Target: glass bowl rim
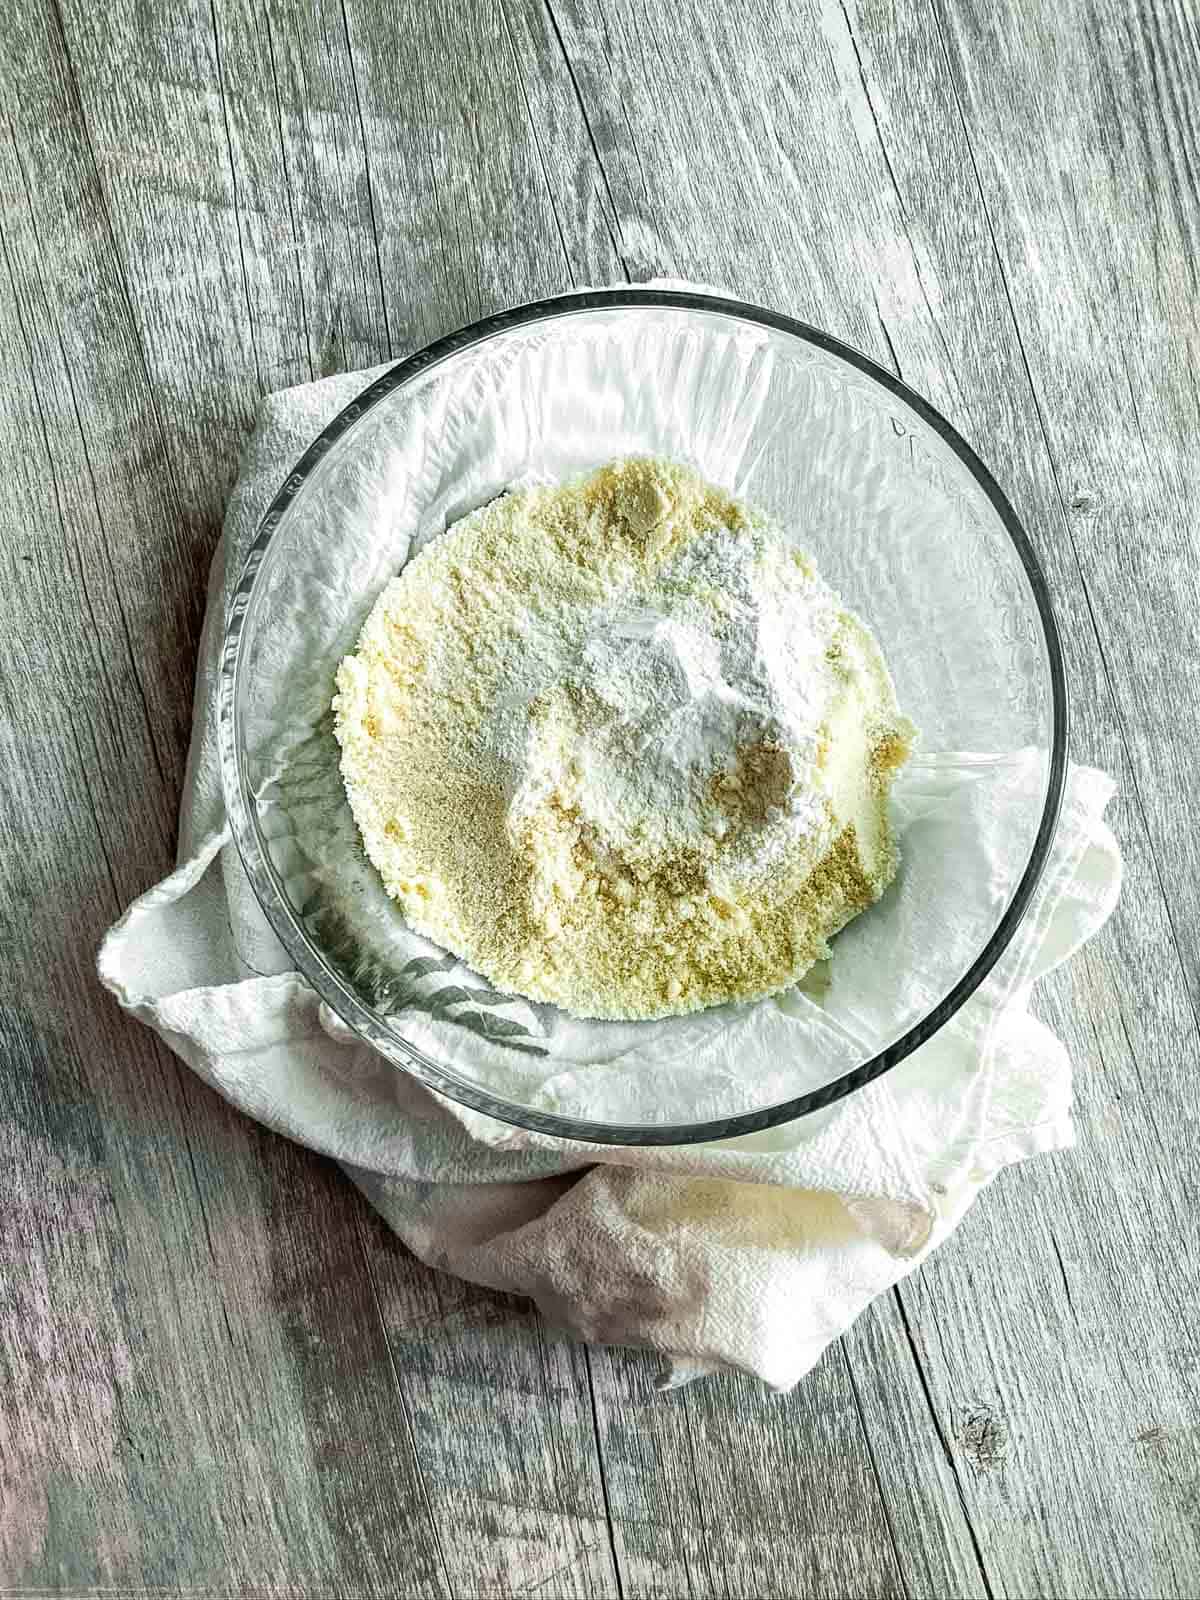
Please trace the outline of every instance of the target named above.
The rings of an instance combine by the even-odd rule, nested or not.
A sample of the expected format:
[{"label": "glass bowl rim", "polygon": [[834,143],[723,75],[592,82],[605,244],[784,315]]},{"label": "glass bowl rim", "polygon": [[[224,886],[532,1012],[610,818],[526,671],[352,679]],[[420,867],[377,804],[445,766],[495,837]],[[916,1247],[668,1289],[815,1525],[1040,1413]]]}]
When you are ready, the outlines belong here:
[{"label": "glass bowl rim", "polygon": [[[1025,529],[990,471],[953,426],[922,396],[861,351],[802,321],[741,300],[708,293],[632,286],[554,295],[480,318],[394,364],[337,413],[299,458],[261,518],[228,604],[217,685],[218,749],[226,809],[234,842],[255,894],[276,935],[306,981],[339,1018],[390,1061],[434,1091],[498,1121],[557,1139],[618,1146],[685,1145],[741,1137],[793,1121],[829,1106],[890,1070],[940,1029],[989,975],[1024,917],[1047,861],[1060,811],[1066,775],[1069,707],[1062,648],[1048,586]],[[703,1122],[649,1125],[595,1122],[521,1106],[465,1082],[385,1027],[333,969],[293,915],[259,833],[238,753],[240,672],[257,583],[267,550],[288,508],[304,490],[321,459],[382,399],[446,360],[503,333],[541,321],[549,322],[586,312],[621,308],[699,311],[784,333],[849,364],[906,404],[954,451],[991,503],[1011,541],[1029,580],[1049,666],[1052,724],[1050,761],[1043,812],[1026,867],[995,930],[965,974],[928,1012],[882,1051],[825,1085],[771,1106]]]}]

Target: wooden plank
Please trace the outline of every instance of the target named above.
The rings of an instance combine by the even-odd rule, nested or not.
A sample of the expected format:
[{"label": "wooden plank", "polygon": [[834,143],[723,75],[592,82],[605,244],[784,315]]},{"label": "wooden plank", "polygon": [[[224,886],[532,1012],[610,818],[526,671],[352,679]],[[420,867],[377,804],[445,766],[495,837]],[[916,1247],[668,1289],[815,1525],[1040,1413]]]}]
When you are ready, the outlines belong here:
[{"label": "wooden plank", "polygon": [[[532,1394],[577,1381],[583,1356],[551,1352],[527,1316],[512,1322],[504,1362],[508,1385],[451,1335],[437,1381],[415,1369],[413,1406],[387,1338],[403,1348],[409,1314],[430,1338],[432,1277],[393,1244],[375,1285],[371,1268],[381,1231],[363,1229],[362,1203],[329,1167],[235,1117],[134,1028],[124,1027],[76,972],[67,1016],[80,1061],[142,1062],[136,1083],[109,1068],[85,1115],[106,1131],[96,1163],[78,1182],[112,1188],[109,1254],[134,1249],[146,1270],[116,1277],[114,1290],[131,1309],[141,1349],[116,1402],[100,1374],[81,1400],[75,1424],[101,1433],[118,1405],[132,1462],[76,1480],[47,1426],[11,1440],[12,1485],[37,1514],[4,1521],[17,1545],[0,1555],[0,1580],[139,1583],[345,1583],[358,1592],[463,1592],[507,1592],[507,1574],[581,1594],[612,1590],[607,1530],[591,1499],[598,1472],[589,1406],[571,1427],[546,1406],[534,1431],[520,1426]],[[139,320],[153,348],[184,352],[226,319],[230,282],[210,269],[237,236],[250,341],[222,352],[246,392],[326,366],[344,350],[370,360],[385,352],[377,263],[353,304],[343,256],[368,245],[321,195],[303,200],[325,228],[297,266],[296,225],[283,232],[264,221],[285,212],[290,169],[266,134],[314,122],[307,176],[350,169],[360,148],[358,116],[323,116],[320,102],[294,106],[296,65],[285,71],[273,122],[254,90],[271,48],[304,56],[303,17],[239,15],[227,7],[211,37],[203,16],[159,17],[141,77],[120,60],[131,40],[71,15],[83,107],[59,36],[23,15],[18,59],[36,127],[15,129],[4,189],[19,317],[4,350],[27,387],[29,370],[48,374],[29,406],[47,412],[41,457],[28,458],[33,412],[9,416],[4,436],[24,458],[51,462],[57,491],[31,545],[11,659],[37,668],[14,679],[31,708],[39,678],[57,685],[79,728],[86,752],[50,739],[42,764],[61,789],[53,805],[6,807],[26,872],[17,889],[47,899],[48,872],[87,897],[90,872],[113,867],[89,898],[85,925],[68,930],[74,960],[84,974],[103,925],[168,862],[190,700],[191,647],[177,647],[170,671],[130,650],[122,675],[111,666],[127,591],[139,642],[162,632],[145,612],[156,583],[138,570],[119,594],[102,560],[106,528],[119,561],[152,561],[177,598],[198,580],[162,543],[163,528],[187,528],[166,450],[143,460],[141,440],[172,437],[181,414],[225,382],[201,370],[196,395],[154,393],[140,362]],[[152,144],[154,99],[184,92],[193,101],[215,98],[227,145],[213,136],[186,168],[195,192],[154,203],[163,165],[139,174],[138,216],[128,219],[130,167],[112,152]],[[481,1397],[468,1436],[447,1426],[434,1501],[413,1453],[414,1416],[444,1394],[462,1401],[472,1387]],[[106,1283],[38,1211],[46,1252],[62,1255],[84,1326],[89,1293],[103,1329]],[[195,499],[212,507],[240,424],[209,413]],[[88,785],[82,761],[94,762],[91,832],[65,857],[36,848],[39,823],[67,846],[55,819]],[[207,227],[189,282],[164,311],[155,264],[183,259],[186,230]],[[49,1410],[39,1388],[80,1364],[70,1342],[47,1370],[23,1371],[21,1397],[31,1414]],[[54,343],[58,327],[100,352],[101,365],[81,379]],[[86,613],[97,612],[77,662],[48,616]],[[23,948],[54,982],[53,919]],[[44,1139],[13,1153],[31,1194],[39,1162],[54,1159]],[[94,433],[104,471],[94,507],[85,492],[84,449]],[[44,1030],[32,1021],[12,1038],[30,1058],[52,1053]],[[150,786],[152,732],[170,741],[170,775]],[[472,1491],[472,1469],[478,1458],[507,1464],[504,1481]],[[341,27],[325,82],[337,86],[353,76]],[[20,1368],[23,1325],[8,1322],[6,1354]],[[100,185],[83,118],[101,123]],[[51,1338],[40,1278],[20,1295],[38,1308]],[[79,567],[75,589],[53,580],[65,555]],[[163,1309],[183,1292],[188,1312],[177,1328]],[[141,714],[142,673],[161,697]],[[58,75],[43,85],[32,66],[41,59]],[[134,268],[125,281],[120,246],[128,239]],[[13,993],[39,993],[22,971]],[[121,1133],[120,1105],[140,1134]],[[53,1091],[42,1120],[59,1114]]]},{"label": "wooden plank", "polygon": [[[1184,1500],[1144,1470],[1130,1486],[1126,1453],[1147,1424],[1133,1416],[1155,1397],[1180,1427],[1195,1428],[1195,1391],[1186,1364],[1149,1362],[1131,1393],[1121,1350],[1105,1337],[1103,1313],[1081,1330],[1070,1314],[1068,1289],[1039,1208],[1056,1173],[1070,1173],[1068,1211],[1073,1270],[1095,1285],[1121,1272],[1112,1294],[1128,1327],[1173,1326],[1200,1277],[1191,1242],[1158,1272],[1146,1268],[1180,1224],[1174,1198],[1157,1193],[1138,1217],[1112,1201],[1134,1184],[1129,1149],[1170,1173],[1195,1172],[1194,1026],[1153,851],[1136,807],[1117,813],[1129,860],[1126,902],[1111,932],[1073,971],[1057,979],[1047,1003],[1080,1068],[1083,1125],[1109,1116],[1138,1060],[1152,1061],[1174,1124],[1161,1130],[1152,1103],[1121,1104],[1127,1148],[1093,1147],[1005,1180],[1010,1208],[978,1254],[956,1240],[892,1305],[879,1308],[846,1341],[909,1593],[1043,1592],[1067,1572],[1069,1593],[1177,1592],[1198,1567]],[[789,207],[736,257],[723,238],[729,217],[718,215],[695,272],[794,308],[889,360],[962,426],[1011,489],[1047,562],[1063,616],[1078,713],[1076,751],[1131,780],[1122,713],[1106,682],[1105,660],[1112,646],[1093,621],[1091,571],[1080,568],[1067,519],[1091,512],[1086,479],[1063,506],[1021,343],[937,32],[922,8],[855,7],[808,14],[762,6],[754,21],[770,50],[748,53],[714,7],[667,15],[650,6],[612,26],[608,75],[579,76],[600,86],[588,117],[616,129],[618,107],[630,116],[630,141],[657,156],[650,173],[660,260],[692,248],[702,181],[716,196],[735,149],[743,149],[744,213],[763,218],[759,194],[787,195]],[[993,147],[997,193],[1006,174],[1020,173],[1031,189],[1040,183],[1033,155],[1054,137],[1049,126],[1031,147],[1022,129],[1023,95],[1007,80],[1008,136]],[[1000,1368],[1029,1401],[1021,1459],[1003,1469],[993,1402]],[[931,1327],[942,1303],[922,1289],[935,1270],[952,1314],[957,1361],[949,1372],[934,1365]],[[600,37],[605,24],[592,6],[556,5],[567,47]],[[1195,709],[1174,698],[1156,723],[1159,737],[1188,749]],[[1046,1419],[1080,1429],[1102,1470],[1046,1438]],[[1072,279],[1047,284],[1047,322],[1075,284],[1089,285],[1086,262],[1072,261]],[[1004,1314],[1011,1282],[1014,1306],[1047,1341],[1053,1360]],[[1139,449],[1131,417],[1108,446],[1114,462]],[[1097,1517],[1121,1500],[1118,1537],[1096,1543]],[[1140,507],[1166,538],[1175,508],[1162,499]],[[1110,213],[1136,236],[1146,204],[1130,200]],[[1169,392],[1162,403],[1187,438],[1191,411]],[[1086,348],[1071,383],[1082,407],[1089,405]],[[983,1336],[975,1306],[981,1276],[988,1283],[990,1320]],[[1043,1550],[1025,1556],[1030,1521],[1046,1528]],[[716,133],[699,113],[706,99],[722,108]],[[784,282],[772,253],[781,232],[790,276]],[[1107,560],[1129,564],[1129,527]],[[757,140],[747,131],[748,107],[765,107]],[[1165,838],[1157,842],[1172,876],[1181,869]],[[1180,1436],[1165,1429],[1155,1448],[1181,1449]],[[1153,326],[1165,326],[1162,307],[1146,307]],[[1103,1048],[1088,1019],[1106,1019]],[[729,87],[734,61],[746,98]],[[808,219],[820,215],[820,238],[814,245]],[[809,49],[787,48],[805,28]],[[1129,993],[1115,1018],[1110,996]],[[986,1224],[971,1216],[963,1240]],[[1090,259],[1108,260],[1098,238]],[[990,83],[982,49],[978,80]],[[1086,1394],[1071,1373],[1089,1373]]]},{"label": "wooden plank", "polygon": [[[1189,1594],[1200,1570],[1194,1514],[1194,1440],[1200,1400],[1187,1320],[1200,1283],[1200,1254],[1179,1200],[1196,1166],[1196,1023],[1183,959],[1173,923],[1195,929],[1195,912],[1175,888],[1192,882],[1191,837],[1170,824],[1188,804],[1178,774],[1197,727],[1196,700],[1173,665],[1176,653],[1194,659],[1194,617],[1165,600],[1150,628],[1141,613],[1157,588],[1197,589],[1196,483],[1184,469],[1193,434],[1186,350],[1196,331],[1179,283],[1185,275],[1186,232],[1157,218],[1146,184],[1170,161],[1169,137],[1149,131],[1134,162],[1109,166],[1116,117],[1105,83],[1130,54],[1123,46],[1125,8],[1077,6],[986,21],[982,7],[957,10],[954,48],[931,13],[866,4],[849,16],[878,147],[871,152],[880,191],[906,228],[923,293],[913,315],[909,276],[880,275],[880,309],[905,377],[928,392],[950,358],[956,382],[949,404],[1014,493],[1051,575],[1074,689],[1076,754],[1116,771],[1123,791],[1115,819],[1126,850],[1126,894],[1109,930],[1043,992],[1041,1008],[1076,1060],[1080,1148],[1005,1177],[968,1218],[960,1235],[899,1297],[991,1584],[1005,1592]],[[1114,383],[1131,320],[1111,315],[1115,297],[1146,329],[1162,360],[1137,372],[1137,408]],[[1057,163],[1089,187],[1089,208],[1043,175],[1036,153],[1054,148]],[[1195,74],[1195,57],[1180,30],[1162,58]],[[1159,581],[1144,578],[1148,542],[1159,542]],[[1148,462],[1142,434],[1147,413],[1159,419]],[[1150,670],[1160,686],[1154,712],[1146,712]]]},{"label": "wooden plank", "polygon": [[[548,1334],[526,1311],[419,1269],[380,1227],[368,1229],[367,1263],[400,1385],[410,1409],[452,1593],[505,1594],[529,1587],[567,1595],[617,1592],[582,1353]],[[343,32],[380,253],[381,279],[390,335],[404,349],[460,322],[453,300],[462,286],[434,267],[425,281],[409,256],[422,240],[407,233],[410,216],[443,252],[452,244],[460,266],[494,252],[505,264],[505,290],[496,281],[479,310],[569,286],[573,272],[558,230],[545,231],[556,204],[550,171],[559,178],[558,203],[571,204],[561,136],[546,144],[559,163],[548,170],[530,126],[520,128],[511,109],[523,103],[521,68],[502,19],[490,7],[421,8],[397,29],[372,8],[348,7]],[[574,213],[589,242],[575,263],[584,272],[596,261],[595,215],[584,204]],[[452,174],[461,192],[445,197],[435,187],[442,171]],[[492,186],[502,196],[516,184],[512,207],[496,213]],[[451,34],[474,41],[466,51],[444,48]],[[446,204],[437,233],[430,235],[428,214]],[[409,92],[398,102],[392,85],[406,77]],[[428,71],[413,75],[412,60],[425,60]],[[476,268],[468,268],[470,283],[485,281]],[[258,189],[242,190],[258,206]],[[299,15],[289,23],[300,37]]]},{"label": "wooden plank", "polygon": [[[797,1394],[763,1405],[754,1386],[735,1380],[711,1379],[702,1399],[682,1405],[686,1439],[668,1409],[680,1402],[653,1399],[653,1365],[639,1355],[590,1356],[618,1565],[625,1595],[903,1593],[904,1588],[851,1374],[835,1352]],[[648,191],[638,148],[656,153],[648,172],[690,172],[697,160],[724,169],[711,143],[745,133],[710,110],[712,45],[707,7],[681,26],[672,8],[643,7],[636,25],[621,13],[613,26],[631,30],[617,45],[607,17],[588,7],[557,3],[549,11],[555,43],[564,54],[587,134],[587,147],[575,138],[576,192],[590,187],[613,204],[620,257],[638,275],[677,270],[671,245],[662,238],[662,219],[678,220],[692,193],[670,182]],[[761,248],[734,253],[716,236],[725,216],[683,215],[683,227],[704,231],[713,264],[690,275],[742,289],[751,298],[770,298],[747,284],[746,274],[772,270]],[[978,1573],[963,1515],[954,1501],[945,1519],[951,1542],[947,1553],[930,1559],[939,1572],[952,1572],[962,1594],[977,1592]],[[512,6],[515,33],[533,44],[545,81],[560,71],[537,6]],[[738,107],[727,84],[736,123],[759,113],[761,81],[755,80]],[[755,196],[735,193],[745,181],[741,173],[724,178],[730,206],[751,213]],[[621,1419],[636,1402],[640,1424],[632,1460]],[[804,1458],[810,1449],[822,1462],[820,1492],[799,1492],[812,1481]],[[762,1462],[763,1472],[729,1474],[714,1467],[730,1460]],[[671,123],[655,89],[668,86],[680,116]],[[683,1460],[699,1459],[699,1475],[676,1482]],[[878,331],[862,314],[844,332]],[[745,54],[742,60],[761,78],[768,66]],[[902,1381],[914,1389],[917,1376],[906,1362]],[[643,86],[636,88],[631,60],[637,60]],[[833,1504],[855,1507],[853,1513],[831,1514]],[[646,215],[659,219],[659,234],[652,236]],[[853,156],[841,151],[842,167],[853,168]],[[776,1429],[784,1413],[794,1432]],[[700,36],[703,50],[682,50]]]},{"label": "wooden plank", "polygon": [[366,165],[356,77],[341,5],[223,0],[214,9],[214,34],[220,45],[221,87],[257,326],[279,321],[293,326],[301,349],[280,371],[263,373],[268,388],[275,388],[316,376],[375,365],[402,351],[392,345],[379,262],[374,198]]},{"label": "wooden plank", "polygon": [[[200,0],[183,7],[149,6],[136,16],[128,10],[101,13],[80,4],[66,6],[47,23],[41,49],[53,49],[67,80],[65,112],[94,176],[98,203],[128,300],[130,335],[140,349],[147,383],[164,424],[163,444],[186,532],[205,557],[210,552],[236,464],[237,446],[250,420],[267,371],[285,360],[270,329],[260,336],[253,320],[243,234],[230,158],[210,8]],[[36,68],[36,60],[21,63],[20,76]],[[29,118],[31,141],[37,124]]]},{"label": "wooden plank", "polygon": [[524,89],[503,11],[482,1],[426,0],[389,14],[367,0],[347,0],[345,11],[362,114],[363,138],[374,198],[384,285],[393,340],[410,350],[464,322],[513,303],[569,288],[571,279],[540,153],[525,112]]},{"label": "wooden plank", "polygon": [[[967,1595],[986,1592],[972,1535],[928,1411],[910,1350],[857,1335],[844,1353],[833,1351],[800,1389],[762,1416],[749,1406],[749,1386],[717,1378],[704,1385],[699,1440],[689,1407],[686,1428],[663,1413],[673,1401],[646,1404],[649,1370],[638,1357],[593,1360],[597,1399],[617,1542],[627,1594],[887,1593]],[[646,5],[634,16],[556,0],[554,10],[600,156],[619,150],[607,190],[618,199],[618,238],[642,270],[674,270],[677,259],[691,263],[688,275],[791,310],[888,359],[888,348],[873,303],[862,231],[870,210],[853,122],[816,19],[781,5],[755,21],[770,49],[747,50],[736,16],[699,5],[680,18],[675,7]],[[619,202],[636,191],[628,175],[638,148],[655,154],[645,173],[657,230],[650,242],[640,205],[625,213]],[[639,1392],[640,1471],[618,1471],[627,1431],[613,1432]],[[762,1459],[784,1499],[766,1517],[747,1464]],[[673,1482],[689,1452],[705,1462],[703,1482]],[[774,1411],[788,1414],[790,1433],[773,1433]],[[883,1375],[866,1363],[867,1353],[889,1357]],[[787,208],[765,205],[767,193],[786,194]],[[919,1460],[930,1476],[915,1478],[905,1468]],[[821,1461],[821,1485],[814,1489],[811,1460]],[[806,220],[820,210],[823,228],[815,232]],[[720,1528],[711,1523],[713,1503],[723,1507]],[[641,240],[644,254],[632,256],[629,239]]]},{"label": "wooden plank", "polygon": [[841,1352],[850,1372],[859,1411],[870,1440],[873,1463],[898,1558],[904,1593],[911,1597],[990,1597],[993,1592],[975,1531],[965,1506],[955,1440],[945,1434],[942,1419],[932,1405],[919,1349],[915,1348],[904,1300],[895,1292],[878,1299],[841,1339]]},{"label": "wooden plank", "polygon": [[816,5],[758,4],[752,13],[699,0],[604,8],[592,0],[552,0],[555,29],[579,90],[593,145],[616,210],[617,239],[633,278],[670,274],[723,287],[751,301],[784,308],[870,350],[883,347],[865,279],[846,230],[861,183],[850,121],[839,99]]},{"label": "wooden plank", "polygon": [[[1196,475],[1200,325],[1196,315],[1200,198],[1194,162],[1200,111],[1200,22],[1194,8],[1157,3],[1137,8],[1076,0],[1053,17],[1013,5],[970,12],[938,30],[959,104],[975,129],[973,163],[994,227],[995,249],[1054,471],[1055,488],[1102,646],[1105,688],[1117,708],[1132,781],[1132,795],[1170,888],[1169,913],[1177,930],[1200,928],[1200,840],[1191,824],[1196,706],[1200,701],[1200,628],[1195,601],[1200,573],[1200,490]],[[1047,188],[1033,163],[1004,159],[1029,139],[1055,139],[1055,160],[1071,179]],[[1200,1010],[1200,951],[1194,936],[1176,939],[1195,1005]],[[1016,91],[1035,61],[1054,95],[1017,110]],[[1061,121],[1056,110],[1070,95],[1071,116]]]},{"label": "wooden plank", "polygon": [[[3,983],[4,1112],[3,1245],[7,1290],[0,1332],[4,1395],[0,1583],[40,1586],[247,1585],[297,1577],[386,1588],[401,1563],[417,1594],[443,1592],[435,1540],[368,1281],[345,1264],[361,1204],[327,1167],[234,1115],[97,992],[91,959],[102,930],[132,895],[168,866],[190,691],[188,663],[161,661],[173,613],[192,609],[188,564],[169,562],[179,513],[159,427],[59,36],[31,7],[6,19],[23,86],[0,145],[5,284],[0,297],[0,431],[9,465],[0,488],[5,573],[0,679],[3,690],[6,962]],[[389,1469],[380,1486],[365,1452],[383,1438]]]},{"label": "wooden plank", "polygon": [[546,5],[527,3],[515,5],[508,0],[501,6],[522,92],[525,111],[552,207],[572,287],[609,285],[629,277],[622,241],[617,236],[618,218],[604,167],[598,161],[593,132],[587,120],[573,64],[565,54],[553,12]]},{"label": "wooden plank", "polygon": [[451,1595],[514,1595],[529,1592],[566,1597],[621,1594],[607,1528],[602,1477],[596,1450],[584,1349],[548,1329],[528,1302],[484,1291],[437,1272],[421,1270],[377,1218],[364,1226],[372,1273],[399,1380],[408,1401],[433,1515],[441,1531]]},{"label": "wooden plank", "polygon": [[841,1353],[835,1347],[800,1387],[787,1396],[772,1395],[754,1380],[724,1376],[660,1396],[652,1388],[652,1369],[643,1357],[628,1351],[596,1351],[592,1356],[608,1492],[626,1596],[646,1600],[700,1595],[715,1600],[762,1600],[775,1596],[898,1596],[906,1593],[870,1453],[864,1449],[862,1421]]}]

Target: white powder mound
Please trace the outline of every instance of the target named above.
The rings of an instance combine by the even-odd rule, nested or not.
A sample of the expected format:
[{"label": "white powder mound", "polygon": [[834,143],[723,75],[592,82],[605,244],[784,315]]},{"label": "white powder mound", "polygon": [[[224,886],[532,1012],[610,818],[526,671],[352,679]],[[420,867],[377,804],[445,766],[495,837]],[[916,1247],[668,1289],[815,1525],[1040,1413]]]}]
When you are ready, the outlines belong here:
[{"label": "white powder mound", "polygon": [[346,788],[369,856],[412,924],[502,987],[593,1017],[650,1017],[773,992],[795,981],[827,948],[828,937],[881,893],[897,865],[886,812],[887,789],[911,739],[876,644],[795,549],[757,515],[681,467],[657,461],[616,462],[573,484],[514,492],[464,520],[410,563],[378,600],[353,655],[340,665],[335,706]]}]

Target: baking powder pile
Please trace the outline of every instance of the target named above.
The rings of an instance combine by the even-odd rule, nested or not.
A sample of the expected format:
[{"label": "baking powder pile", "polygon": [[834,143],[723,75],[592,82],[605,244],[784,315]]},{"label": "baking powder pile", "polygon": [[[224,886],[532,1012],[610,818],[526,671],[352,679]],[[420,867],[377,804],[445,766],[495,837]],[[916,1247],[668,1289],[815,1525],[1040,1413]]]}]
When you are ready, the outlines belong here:
[{"label": "baking powder pile", "polygon": [[512,492],[463,520],[412,560],[375,603],[354,653],[340,664],[334,703],[345,785],[368,855],[412,925],[504,989],[596,1018],[647,1018],[766,995],[793,983],[828,950],[827,938],[878,896],[897,870],[886,793],[912,739],[875,640],[768,521],[683,467],[653,459],[619,460],[569,485]]}]

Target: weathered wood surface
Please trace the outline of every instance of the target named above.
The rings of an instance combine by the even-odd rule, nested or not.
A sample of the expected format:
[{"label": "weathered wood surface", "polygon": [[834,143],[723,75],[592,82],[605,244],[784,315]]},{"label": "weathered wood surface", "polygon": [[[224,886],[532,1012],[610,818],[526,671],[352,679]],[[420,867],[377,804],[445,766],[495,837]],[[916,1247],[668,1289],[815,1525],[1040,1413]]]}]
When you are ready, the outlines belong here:
[{"label": "weathered wood surface", "polygon": [[[0,1040],[0,1589],[467,1595],[1193,1596],[1200,1591],[1200,1158],[1200,849],[1193,781],[1200,722],[1200,293],[1200,32],[1191,0],[613,0],[392,0],[10,1],[0,12],[0,698]],[[572,1347],[524,1308],[418,1268],[328,1165],[235,1116],[97,992],[90,961],[101,929],[170,862],[206,564],[255,400],[268,389],[401,353],[475,315],[558,288],[655,273],[689,276],[795,312],[893,364],[961,427],[1008,486],[1050,575],[1064,630],[1076,715],[1075,753],[1116,773],[1128,888],[1111,926],[1040,1000],[1077,1062],[1079,1149],[1006,1174],[923,1271],[869,1313],[787,1399],[729,1378],[656,1398],[642,1356]]]}]

